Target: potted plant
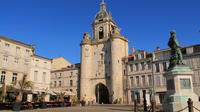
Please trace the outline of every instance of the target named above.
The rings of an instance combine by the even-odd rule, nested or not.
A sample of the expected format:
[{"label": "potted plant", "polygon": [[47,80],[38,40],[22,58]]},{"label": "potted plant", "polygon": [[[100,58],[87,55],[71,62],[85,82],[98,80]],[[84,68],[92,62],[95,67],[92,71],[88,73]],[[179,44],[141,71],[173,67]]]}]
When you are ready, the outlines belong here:
[{"label": "potted plant", "polygon": [[80,106],[80,102],[76,96],[75,95],[72,99],[72,106]]},{"label": "potted plant", "polygon": [[7,94],[1,93],[0,93],[0,110],[6,108],[4,107],[4,103],[6,95]]},{"label": "potted plant", "polygon": [[13,110],[15,111],[19,111],[21,108],[21,104],[24,91],[33,87],[33,83],[30,81],[25,80],[27,79],[27,75],[24,75],[22,80],[18,81],[16,85],[14,85],[16,89],[17,88],[18,88],[18,92],[19,91],[17,96],[16,99],[16,100],[13,104]]},{"label": "potted plant", "polygon": [[66,96],[65,92],[59,92],[61,93],[57,93],[57,95],[59,98],[60,105],[61,107],[65,107],[66,105],[64,99]]}]

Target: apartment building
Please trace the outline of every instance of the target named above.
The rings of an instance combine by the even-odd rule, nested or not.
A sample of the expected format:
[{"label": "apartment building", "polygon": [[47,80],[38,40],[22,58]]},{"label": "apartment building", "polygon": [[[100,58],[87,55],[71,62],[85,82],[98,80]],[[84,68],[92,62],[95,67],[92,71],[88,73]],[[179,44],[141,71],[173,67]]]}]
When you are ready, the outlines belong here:
[{"label": "apartment building", "polygon": [[[124,63],[124,71],[125,69],[124,78],[124,96],[126,100],[126,103],[132,103],[135,97],[136,100],[137,98],[138,103],[142,103],[143,99],[143,91],[145,91],[146,92],[147,102],[150,103],[150,99],[152,99],[152,94],[154,90],[156,103],[162,103],[166,90],[166,80],[164,75],[163,74],[168,70],[170,55],[170,49],[166,49],[162,50],[158,47],[157,46],[157,50],[149,53],[145,51],[141,51],[141,50],[133,52],[132,55],[123,59]],[[200,96],[200,49],[200,45],[191,45],[193,46],[182,47],[181,50],[183,54],[184,60],[184,64],[189,66],[194,72],[193,78],[194,90],[195,93]]]},{"label": "apartment building", "polygon": [[[32,94],[36,94],[42,90],[46,89],[49,90],[50,78],[51,60],[46,58],[35,55],[35,46],[20,42],[7,37],[1,36],[0,37],[0,88],[2,88],[2,84],[4,83],[7,85],[15,84],[17,81],[22,80],[23,76],[26,75],[28,81],[32,81],[34,85],[33,89],[27,94],[27,100],[30,101],[32,100]],[[37,78],[36,77],[35,71],[37,71]],[[34,80],[37,79],[39,79],[38,80]]]}]

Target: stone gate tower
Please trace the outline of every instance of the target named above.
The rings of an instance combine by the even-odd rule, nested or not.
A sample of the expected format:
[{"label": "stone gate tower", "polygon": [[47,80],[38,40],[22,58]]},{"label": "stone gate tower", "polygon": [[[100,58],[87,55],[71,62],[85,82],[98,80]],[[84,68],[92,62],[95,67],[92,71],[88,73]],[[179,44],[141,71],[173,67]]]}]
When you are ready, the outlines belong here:
[{"label": "stone gate tower", "polygon": [[80,96],[81,94],[81,99],[83,99],[88,103],[92,102],[95,103],[95,102],[100,103],[112,103],[118,99],[122,99],[123,101],[123,73],[124,71],[122,67],[122,58],[126,56],[128,56],[128,39],[121,35],[119,29],[116,24],[112,18],[111,14],[106,11],[106,5],[103,0],[100,6],[100,10],[95,17],[94,21],[92,25],[93,33],[91,39],[89,33],[85,33],[82,41],[80,45],[81,45],[81,70],[80,83],[81,81],[80,87],[81,91]]}]

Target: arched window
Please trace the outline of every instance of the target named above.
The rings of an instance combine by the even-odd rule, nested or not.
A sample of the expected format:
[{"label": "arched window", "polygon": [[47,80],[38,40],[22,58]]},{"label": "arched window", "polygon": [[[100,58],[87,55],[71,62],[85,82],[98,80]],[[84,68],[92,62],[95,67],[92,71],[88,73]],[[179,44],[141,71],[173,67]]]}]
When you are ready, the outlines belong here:
[{"label": "arched window", "polygon": [[104,32],[103,27],[100,27],[99,30],[99,39],[103,39],[104,35]]}]

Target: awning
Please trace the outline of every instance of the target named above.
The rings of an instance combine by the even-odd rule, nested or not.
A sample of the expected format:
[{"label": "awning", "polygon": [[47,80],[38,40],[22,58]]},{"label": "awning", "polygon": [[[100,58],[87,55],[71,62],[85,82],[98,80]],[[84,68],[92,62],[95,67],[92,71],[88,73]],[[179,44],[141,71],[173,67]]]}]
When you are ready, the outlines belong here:
[{"label": "awning", "polygon": [[60,93],[65,93],[65,95],[71,96],[75,96],[76,94],[70,91],[57,91],[55,90],[53,91],[56,95]]}]

